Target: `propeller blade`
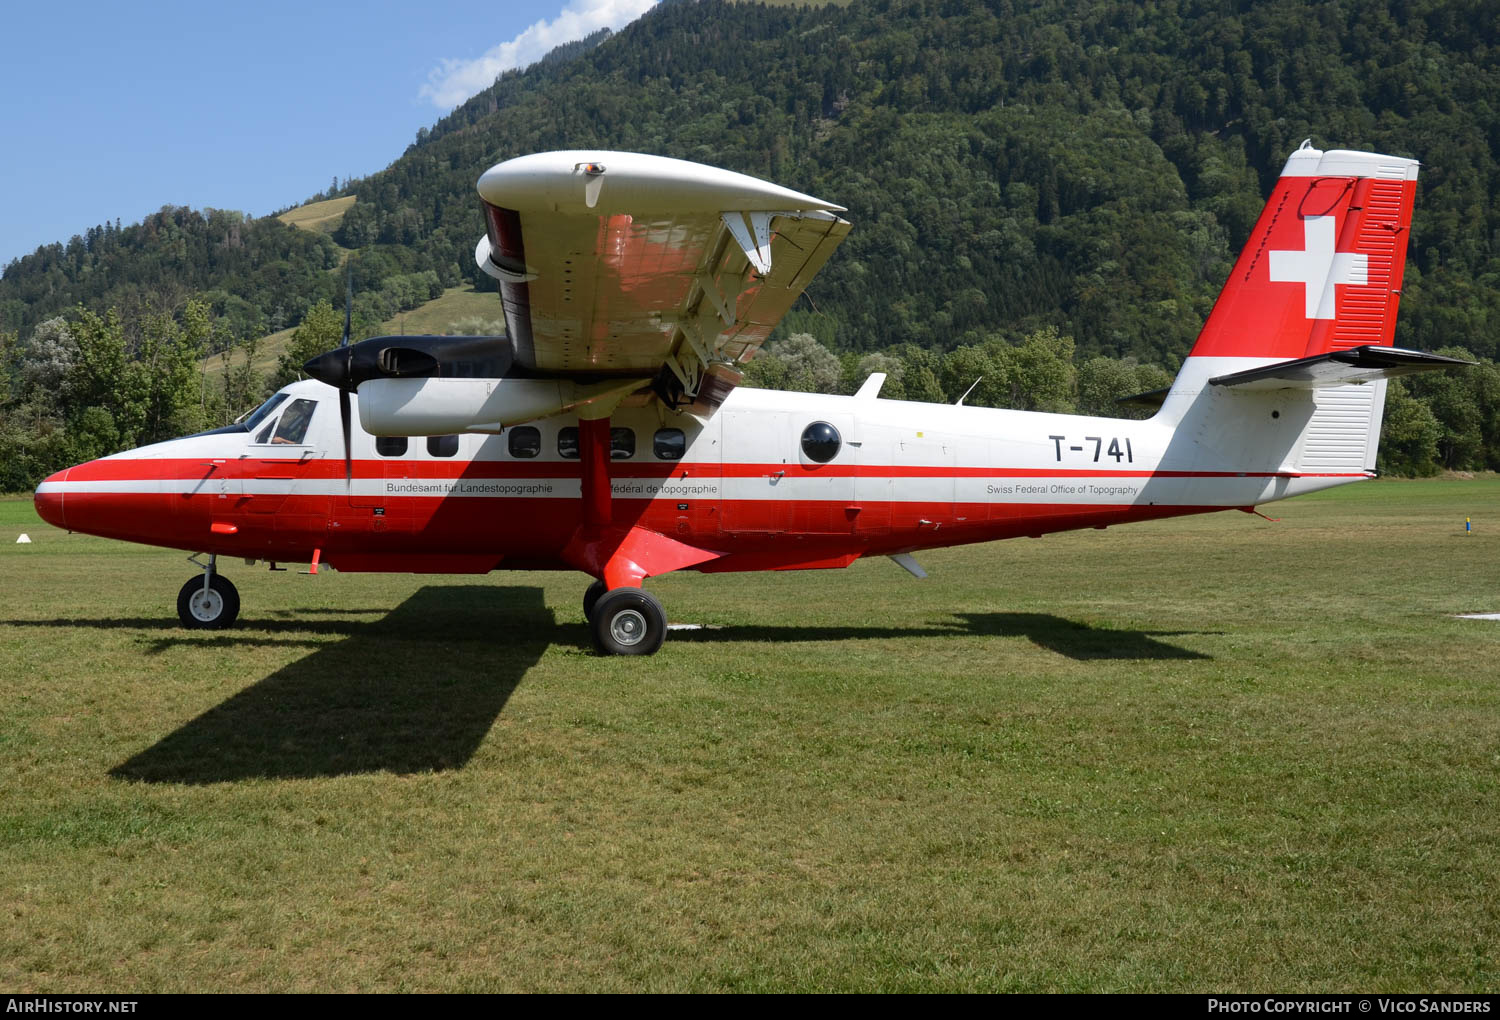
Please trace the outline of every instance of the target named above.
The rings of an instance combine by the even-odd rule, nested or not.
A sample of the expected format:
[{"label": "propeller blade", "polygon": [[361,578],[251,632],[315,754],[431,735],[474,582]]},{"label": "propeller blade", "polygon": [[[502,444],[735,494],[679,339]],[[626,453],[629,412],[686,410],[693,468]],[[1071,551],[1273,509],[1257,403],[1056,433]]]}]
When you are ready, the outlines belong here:
[{"label": "propeller blade", "polygon": [[344,347],[349,346],[351,339],[352,280],[352,265],[346,265],[346,301],[342,340],[340,345]]},{"label": "propeller blade", "polygon": [[342,428],[346,477],[346,496],[352,492],[352,448],[351,425],[351,405],[348,390],[340,389],[339,394],[341,424]]}]

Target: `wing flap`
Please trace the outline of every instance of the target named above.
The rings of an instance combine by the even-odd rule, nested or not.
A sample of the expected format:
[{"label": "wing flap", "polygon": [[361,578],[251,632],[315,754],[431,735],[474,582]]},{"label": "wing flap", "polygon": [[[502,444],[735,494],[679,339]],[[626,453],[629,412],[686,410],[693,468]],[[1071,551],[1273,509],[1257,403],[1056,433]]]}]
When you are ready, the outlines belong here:
[{"label": "wing flap", "polygon": [[769,246],[770,262],[767,273],[758,276],[742,251],[743,267],[732,251],[726,250],[726,264],[720,274],[720,293],[743,287],[735,297],[733,319],[715,332],[710,349],[715,359],[739,364],[749,360],[849,232],[850,223],[829,213],[780,214],[771,219],[772,239]]}]

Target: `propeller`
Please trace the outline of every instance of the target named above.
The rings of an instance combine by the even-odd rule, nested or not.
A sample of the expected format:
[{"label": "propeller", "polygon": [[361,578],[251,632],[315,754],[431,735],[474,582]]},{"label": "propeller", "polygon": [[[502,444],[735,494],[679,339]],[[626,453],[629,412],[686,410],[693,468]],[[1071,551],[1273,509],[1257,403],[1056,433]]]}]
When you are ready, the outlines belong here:
[{"label": "propeller", "polygon": [[346,475],[346,495],[352,494],[352,451],[351,428],[351,405],[349,394],[346,390],[339,390],[340,416],[343,438]]},{"label": "propeller", "polygon": [[[340,386],[339,391],[340,413],[343,441],[346,481],[346,495],[352,494],[352,450],[351,403],[348,389]],[[349,349],[351,337],[352,291],[352,266],[346,266],[346,300],[342,339],[339,350],[344,354],[346,378],[352,367],[352,353]]]},{"label": "propeller", "polygon": [[302,368],[310,377],[338,389],[344,451],[346,494],[352,494],[352,397],[362,383],[377,380],[439,377],[449,368],[454,375],[500,379],[509,375],[513,356],[505,336],[382,336],[352,344],[352,266],[346,274],[346,295],[343,333],[339,346],[307,360]]}]

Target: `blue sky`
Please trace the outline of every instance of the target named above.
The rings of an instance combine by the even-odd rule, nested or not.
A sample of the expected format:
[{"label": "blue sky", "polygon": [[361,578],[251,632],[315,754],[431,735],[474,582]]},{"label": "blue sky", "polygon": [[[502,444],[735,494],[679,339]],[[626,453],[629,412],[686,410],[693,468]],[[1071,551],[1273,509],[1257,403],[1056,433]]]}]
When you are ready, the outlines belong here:
[{"label": "blue sky", "polygon": [[553,47],[606,25],[618,30],[657,0],[504,0],[497,4],[433,0],[342,2],[267,0],[251,5],[220,5],[201,2],[43,2],[7,5],[0,62],[0,267],[42,244],[61,241],[111,219],[132,223],[165,205],[230,208],[261,215],[299,203],[337,178],[369,175],[398,157],[415,135],[508,66],[526,66]]}]

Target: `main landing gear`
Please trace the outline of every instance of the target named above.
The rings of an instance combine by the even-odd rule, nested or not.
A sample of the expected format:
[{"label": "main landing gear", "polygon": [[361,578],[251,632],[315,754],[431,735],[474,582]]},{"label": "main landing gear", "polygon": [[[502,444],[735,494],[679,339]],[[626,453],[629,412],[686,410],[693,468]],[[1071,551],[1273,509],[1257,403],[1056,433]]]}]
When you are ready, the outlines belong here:
[{"label": "main landing gear", "polygon": [[222,629],[231,626],[236,620],[240,606],[240,599],[236,588],[229,580],[216,573],[216,556],[210,555],[208,563],[203,566],[203,576],[190,579],[180,590],[177,602],[178,613],[183,626],[192,629]]},{"label": "main landing gear", "polygon": [[607,590],[603,581],[595,581],[584,594],[583,607],[596,651],[609,655],[651,655],[659,649],[666,635],[667,623],[665,611],[657,599],[640,588],[622,588]]}]

